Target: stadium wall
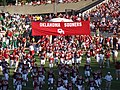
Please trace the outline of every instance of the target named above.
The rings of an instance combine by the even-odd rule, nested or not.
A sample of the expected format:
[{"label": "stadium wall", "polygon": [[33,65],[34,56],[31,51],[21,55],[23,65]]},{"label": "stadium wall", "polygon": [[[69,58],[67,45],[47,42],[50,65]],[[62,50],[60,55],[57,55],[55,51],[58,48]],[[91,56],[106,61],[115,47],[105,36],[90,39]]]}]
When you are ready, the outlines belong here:
[{"label": "stadium wall", "polygon": [[[41,5],[37,6],[39,5],[33,6],[28,5],[18,6],[0,6],[0,10],[6,12],[8,12],[12,14],[16,13],[17,14],[41,14],[50,13],[54,13],[55,8],[55,4],[48,4],[46,5]],[[76,3],[61,3],[56,5],[57,12],[65,12],[65,9],[69,9],[78,10],[82,9],[82,8],[87,6],[91,4],[96,2],[96,1],[100,1],[98,0],[93,0],[95,1],[90,0],[85,1],[83,0],[81,1],[80,1]]]}]

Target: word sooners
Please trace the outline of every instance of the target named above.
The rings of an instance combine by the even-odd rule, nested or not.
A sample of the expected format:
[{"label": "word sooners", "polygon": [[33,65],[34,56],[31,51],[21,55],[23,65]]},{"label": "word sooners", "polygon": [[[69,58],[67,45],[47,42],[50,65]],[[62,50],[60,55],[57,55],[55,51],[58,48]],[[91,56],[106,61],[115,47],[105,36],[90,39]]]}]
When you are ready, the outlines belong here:
[{"label": "word sooners", "polygon": [[[69,22],[65,23],[66,22],[62,23],[64,22],[60,23],[50,23],[46,22],[48,23],[40,23],[40,27],[63,27],[61,26],[68,27],[78,27],[82,26],[82,23],[80,22],[73,22],[69,23],[71,22],[67,23]],[[63,25],[62,26],[62,24],[63,24]]]}]

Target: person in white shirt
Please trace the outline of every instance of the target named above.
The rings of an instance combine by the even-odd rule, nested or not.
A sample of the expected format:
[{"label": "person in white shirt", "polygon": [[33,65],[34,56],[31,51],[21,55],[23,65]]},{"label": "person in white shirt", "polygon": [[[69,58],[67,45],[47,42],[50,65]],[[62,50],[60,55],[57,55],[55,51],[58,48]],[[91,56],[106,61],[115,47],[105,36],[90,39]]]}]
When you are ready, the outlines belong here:
[{"label": "person in white shirt", "polygon": [[91,62],[91,60],[90,56],[87,56],[86,63],[90,64]]},{"label": "person in white shirt", "polygon": [[104,67],[103,66],[104,60],[104,53],[101,52],[99,56],[100,57],[99,64],[100,68]]},{"label": "person in white shirt", "polygon": [[112,59],[114,64],[117,62],[118,52],[116,49],[113,49],[112,52]]},{"label": "person in white shirt", "polygon": [[113,79],[112,75],[111,75],[109,71],[108,73],[105,77],[106,83],[106,90],[110,90],[111,84],[111,82]]},{"label": "person in white shirt", "polygon": [[116,50],[114,50],[114,55],[115,63],[117,61],[118,53],[118,51]]},{"label": "person in white shirt", "polygon": [[30,54],[33,55],[34,55],[34,46],[31,44],[29,47]]},{"label": "person in white shirt", "polygon": [[100,54],[98,52],[96,55],[96,61],[99,63],[100,58]]}]

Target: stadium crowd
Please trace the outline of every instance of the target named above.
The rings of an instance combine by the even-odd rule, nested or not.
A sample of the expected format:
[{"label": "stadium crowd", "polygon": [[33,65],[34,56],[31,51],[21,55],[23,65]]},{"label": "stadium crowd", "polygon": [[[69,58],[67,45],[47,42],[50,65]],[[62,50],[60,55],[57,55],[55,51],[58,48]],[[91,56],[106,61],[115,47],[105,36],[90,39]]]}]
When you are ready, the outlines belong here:
[{"label": "stadium crowd", "polygon": [[[22,90],[23,86],[26,87],[30,79],[33,79],[33,84],[34,90],[42,90],[44,85],[48,84],[48,89],[52,89],[56,87],[59,90],[74,90],[74,86],[79,90],[86,90],[85,85],[86,84],[88,85],[90,90],[100,90],[102,89],[101,85],[104,78],[106,81],[106,90],[110,90],[111,82],[114,79],[109,71],[106,76],[103,76],[102,70],[111,67],[111,56],[113,61],[112,61],[115,66],[116,72],[116,80],[120,80],[120,64],[118,56],[118,50],[120,50],[120,38],[115,34],[119,33],[120,29],[119,21],[120,17],[120,13],[118,9],[120,2],[119,0],[110,0],[109,3],[105,3],[98,7],[90,13],[86,13],[83,17],[81,14],[77,15],[71,15],[71,16],[63,14],[55,15],[49,15],[44,16],[34,15],[20,15],[16,14],[12,15],[6,12],[5,14],[0,14],[0,31],[1,29],[0,38],[0,66],[2,73],[3,77],[0,81],[0,90],[7,90],[11,85],[7,82],[10,78],[10,69],[14,67],[14,74],[12,75],[13,85],[16,90]],[[39,21],[46,22],[55,17],[59,17],[64,18],[71,19],[74,21],[87,20],[91,20],[91,30],[95,32],[94,36],[86,35],[61,36],[52,36],[52,43],[50,36],[46,35],[46,36],[35,37],[31,35],[31,21]],[[99,69],[93,72],[92,68],[91,63],[95,58],[97,65],[98,63]],[[108,34],[112,33],[112,36],[107,36],[99,35],[99,32],[107,32]],[[80,67],[84,59],[85,63],[84,68]],[[49,70],[46,70],[46,63],[48,63]],[[84,69],[82,73],[79,68]],[[54,66],[57,70],[57,72],[54,71]],[[57,73],[57,78],[55,77]],[[38,64],[39,61],[40,67]],[[36,57],[38,57],[38,61]],[[99,20],[96,19],[99,18]],[[81,74],[84,73],[84,75]]]}]

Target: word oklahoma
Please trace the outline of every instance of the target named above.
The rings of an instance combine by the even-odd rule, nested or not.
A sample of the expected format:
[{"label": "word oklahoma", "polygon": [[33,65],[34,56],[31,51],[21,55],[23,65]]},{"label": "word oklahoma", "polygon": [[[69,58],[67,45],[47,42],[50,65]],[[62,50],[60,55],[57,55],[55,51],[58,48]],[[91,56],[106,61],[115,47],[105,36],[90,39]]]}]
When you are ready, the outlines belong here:
[{"label": "word oklahoma", "polygon": [[45,23],[41,23],[39,24],[41,28],[42,27],[64,27],[62,26],[67,27],[81,27],[82,25],[82,23],[80,22],[75,22],[67,23],[69,22],[65,23],[66,22],[58,23],[53,23],[49,22],[51,23],[47,22]]}]

